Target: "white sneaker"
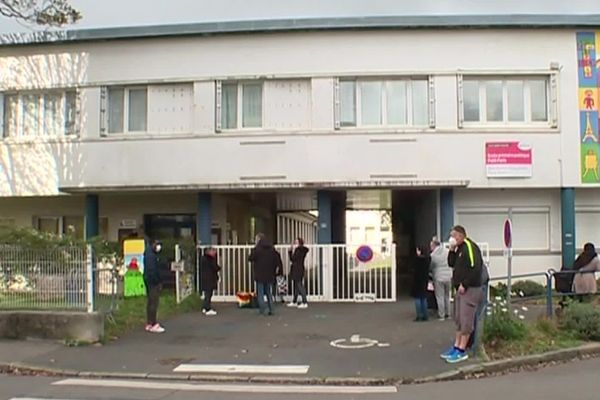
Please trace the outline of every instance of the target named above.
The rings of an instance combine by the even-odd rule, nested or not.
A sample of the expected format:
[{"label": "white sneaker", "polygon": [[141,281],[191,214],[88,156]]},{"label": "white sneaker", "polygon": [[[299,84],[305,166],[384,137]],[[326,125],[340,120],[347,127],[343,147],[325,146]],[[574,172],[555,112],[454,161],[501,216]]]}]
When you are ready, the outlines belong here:
[{"label": "white sneaker", "polygon": [[306,303],[305,303],[298,305],[298,308],[301,309],[306,309],[308,308],[308,304]]},{"label": "white sneaker", "polygon": [[202,314],[206,314],[207,311],[204,309],[202,309]]},{"label": "white sneaker", "polygon": [[216,311],[211,309],[211,310],[205,312],[205,315],[208,316],[216,316],[217,314],[217,312]]},{"label": "white sneaker", "polygon": [[293,302],[291,302],[287,304],[287,307],[291,307],[290,308],[294,307],[298,307],[298,304]]},{"label": "white sneaker", "polygon": [[164,333],[165,331],[165,330],[161,325],[157,323],[148,330],[148,332],[155,333]]}]

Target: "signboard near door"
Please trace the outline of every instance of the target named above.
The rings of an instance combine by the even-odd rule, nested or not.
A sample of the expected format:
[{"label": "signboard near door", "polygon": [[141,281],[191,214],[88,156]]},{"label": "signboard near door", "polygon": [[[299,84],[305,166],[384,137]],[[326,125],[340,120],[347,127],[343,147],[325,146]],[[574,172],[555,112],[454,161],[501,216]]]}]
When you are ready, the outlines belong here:
[{"label": "signboard near door", "polygon": [[486,160],[486,173],[488,178],[527,178],[532,176],[532,147],[519,142],[490,142],[486,144],[485,154]]}]

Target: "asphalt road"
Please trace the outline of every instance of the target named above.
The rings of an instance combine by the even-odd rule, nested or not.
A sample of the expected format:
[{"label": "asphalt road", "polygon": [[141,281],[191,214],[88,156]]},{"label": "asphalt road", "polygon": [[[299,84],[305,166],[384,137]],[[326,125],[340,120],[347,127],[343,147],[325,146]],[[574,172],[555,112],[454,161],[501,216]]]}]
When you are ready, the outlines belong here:
[{"label": "asphalt road", "polygon": [[[405,400],[424,399],[465,400],[473,399],[497,400],[516,399],[539,400],[565,399],[576,400],[600,400],[600,359],[591,359],[547,368],[533,372],[528,372],[478,380],[420,385],[380,388],[391,393],[374,394],[344,393],[344,388],[333,388],[340,391],[335,393],[313,393],[320,388],[308,387],[282,388],[275,386],[266,386],[252,385],[244,387],[229,385],[204,386],[205,390],[188,382],[181,388],[181,382],[161,382],[162,387],[151,387],[155,382],[133,381],[69,381],[39,377],[22,377],[0,376],[0,400],[23,399],[100,400],[201,400],[205,399],[226,400],[263,400],[284,398],[288,400],[313,399],[400,399]],[[286,393],[265,393],[265,391],[277,391],[281,389]],[[100,385],[111,386],[121,385],[126,387],[104,387]],[[84,383],[91,386],[79,386]]]}]

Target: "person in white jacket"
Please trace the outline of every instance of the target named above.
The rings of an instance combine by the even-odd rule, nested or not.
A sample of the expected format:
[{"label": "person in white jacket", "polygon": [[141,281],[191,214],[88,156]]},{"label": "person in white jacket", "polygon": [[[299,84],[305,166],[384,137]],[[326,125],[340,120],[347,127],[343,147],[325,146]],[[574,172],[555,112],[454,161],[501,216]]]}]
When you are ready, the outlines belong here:
[{"label": "person in white jacket", "polygon": [[431,253],[431,262],[430,267],[432,272],[434,283],[434,289],[437,303],[438,315],[440,321],[443,321],[449,317],[450,307],[450,302],[452,270],[448,264],[448,251],[435,236],[430,243]]}]

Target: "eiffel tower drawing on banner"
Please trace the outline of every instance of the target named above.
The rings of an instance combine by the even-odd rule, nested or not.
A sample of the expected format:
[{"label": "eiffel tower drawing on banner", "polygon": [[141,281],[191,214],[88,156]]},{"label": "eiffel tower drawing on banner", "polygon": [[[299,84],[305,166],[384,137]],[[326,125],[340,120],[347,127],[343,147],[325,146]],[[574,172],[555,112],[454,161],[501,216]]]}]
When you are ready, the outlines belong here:
[{"label": "eiffel tower drawing on banner", "polygon": [[592,128],[591,117],[590,112],[586,112],[586,124],[585,133],[584,137],[582,141],[585,143],[590,141],[594,142],[598,142],[598,138],[594,135],[593,126]]}]

